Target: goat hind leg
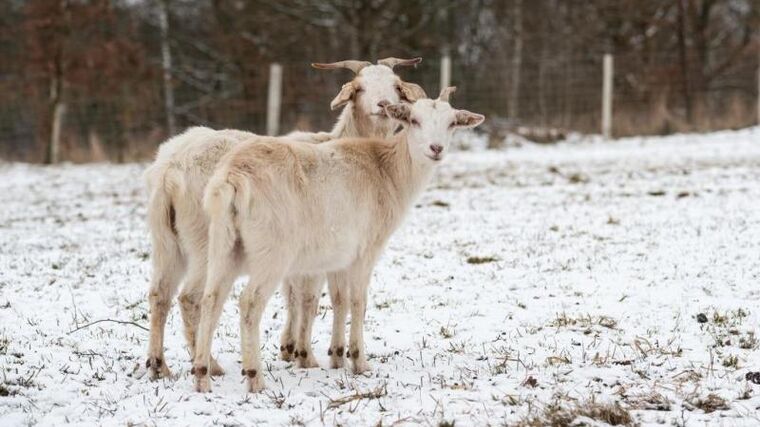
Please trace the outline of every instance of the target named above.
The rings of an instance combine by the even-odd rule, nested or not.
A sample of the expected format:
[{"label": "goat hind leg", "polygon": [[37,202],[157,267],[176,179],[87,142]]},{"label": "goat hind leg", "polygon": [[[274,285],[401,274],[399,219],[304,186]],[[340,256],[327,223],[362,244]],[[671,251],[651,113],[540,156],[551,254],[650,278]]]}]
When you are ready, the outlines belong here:
[{"label": "goat hind leg", "polygon": [[[191,360],[195,359],[195,346],[198,326],[200,319],[200,302],[203,296],[203,290],[206,279],[206,268],[205,263],[197,262],[191,262],[191,267],[186,276],[185,285],[180,293],[179,300],[185,335]],[[210,356],[210,376],[219,376],[224,375],[224,371],[213,356]]]},{"label": "goat hind leg", "polygon": [[212,341],[224,304],[231,290],[238,272],[234,262],[230,257],[226,257],[209,263],[215,266],[209,268],[209,273],[201,302],[200,319],[197,330],[197,335],[195,341],[195,355],[191,372],[195,377],[195,389],[199,392],[209,392],[211,388],[209,379],[210,353]]},{"label": "goat hind leg", "polygon": [[166,322],[172,301],[184,274],[184,261],[178,247],[164,249],[165,253],[157,254],[158,248],[154,243],[153,268],[153,275],[148,297],[150,308],[150,333],[148,353],[146,364],[149,378],[153,380],[163,377],[171,377],[171,372],[167,365],[164,355],[164,338]]}]

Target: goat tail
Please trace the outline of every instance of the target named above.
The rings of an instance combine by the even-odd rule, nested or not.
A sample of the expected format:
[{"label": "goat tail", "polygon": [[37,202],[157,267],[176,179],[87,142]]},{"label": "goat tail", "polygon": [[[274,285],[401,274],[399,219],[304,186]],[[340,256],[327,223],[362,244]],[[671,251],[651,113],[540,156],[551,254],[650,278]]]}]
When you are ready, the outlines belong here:
[{"label": "goat tail", "polygon": [[236,193],[235,187],[228,181],[226,176],[215,175],[207,185],[203,200],[204,208],[209,221],[208,249],[209,261],[209,268],[221,257],[229,257],[233,255],[234,248],[238,238],[238,234],[235,224],[235,217],[237,210],[235,205]]},{"label": "goat tail", "polygon": [[176,212],[173,203],[173,199],[182,188],[180,180],[169,170],[162,174],[158,171],[148,170],[145,177],[148,185],[149,199],[147,208],[148,220],[148,225],[151,233],[153,250],[152,256],[154,267],[162,269],[179,267],[182,261],[181,248],[176,229]]}]

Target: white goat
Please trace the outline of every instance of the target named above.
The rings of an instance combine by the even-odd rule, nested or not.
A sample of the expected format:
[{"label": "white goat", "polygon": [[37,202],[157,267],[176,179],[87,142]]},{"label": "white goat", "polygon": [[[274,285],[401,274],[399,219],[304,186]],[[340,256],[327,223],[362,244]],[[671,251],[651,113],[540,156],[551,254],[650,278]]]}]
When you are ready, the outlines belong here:
[{"label": "white goat", "polygon": [[[362,337],[368,286],[372,270],[388,239],[403,219],[418,194],[423,190],[448,147],[455,128],[475,127],[484,120],[482,115],[452,108],[447,101],[452,88],[448,88],[435,100],[423,99],[411,104],[384,104],[384,113],[403,124],[404,130],[388,139],[340,139],[317,145],[259,137],[240,144],[224,157],[208,184],[204,198],[204,207],[209,217],[209,263],[193,367],[196,391],[210,391],[208,372],[212,337],[225,300],[240,270],[249,273],[249,282],[240,297],[242,368],[249,392],[260,391],[264,386],[260,356],[259,325],[266,303],[285,276],[328,274],[332,283],[351,299],[351,327],[348,353],[356,374],[369,370]],[[345,323],[345,311],[335,310],[336,322]]]},{"label": "white goat", "polygon": [[[193,359],[196,330],[200,316],[199,305],[206,279],[208,223],[202,208],[203,191],[220,158],[239,142],[257,136],[251,133],[233,130],[216,130],[196,126],[162,144],[155,160],[145,174],[149,194],[148,219],[153,248],[153,273],[149,296],[151,319],[151,333],[146,364],[150,378],[171,375],[165,360],[163,342],[166,319],[173,299],[184,277],[184,285],[179,298],[186,339]],[[426,95],[418,85],[402,81],[392,70],[396,65],[412,65],[420,62],[420,58],[408,60],[388,58],[378,61],[378,65],[360,61],[343,61],[331,64],[312,64],[317,68],[332,69],[345,68],[354,71],[356,77],[344,86],[331,104],[332,110],[345,106],[335,127],[328,133],[293,133],[291,138],[312,142],[319,142],[343,136],[369,136],[382,137],[392,134],[394,127],[392,121],[380,115],[382,109],[376,105],[382,101],[412,101]],[[317,299],[306,292],[319,293],[323,280],[319,277],[289,278],[287,289],[291,289],[290,282],[297,282],[296,292],[288,292],[288,322],[283,337],[283,357],[292,355],[296,325],[299,319],[294,313],[301,313],[302,323],[311,323],[316,312],[316,304],[308,313],[314,312],[310,319],[297,305],[302,301]],[[211,358],[211,373],[218,376],[224,373],[219,365]],[[299,361],[304,365],[315,363],[313,356]]]}]

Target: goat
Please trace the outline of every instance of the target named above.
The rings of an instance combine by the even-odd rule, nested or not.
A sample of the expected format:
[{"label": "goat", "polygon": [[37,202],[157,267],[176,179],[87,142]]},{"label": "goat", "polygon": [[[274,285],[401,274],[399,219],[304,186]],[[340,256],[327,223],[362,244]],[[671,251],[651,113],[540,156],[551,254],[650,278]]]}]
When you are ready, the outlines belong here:
[{"label": "goat", "polygon": [[[404,130],[386,140],[353,138],[335,140],[319,145],[261,137],[242,142],[223,158],[206,188],[203,202],[209,221],[208,269],[192,371],[197,391],[210,392],[208,372],[212,337],[235,277],[242,271],[249,273],[249,281],[240,297],[242,372],[250,392],[261,391],[264,387],[260,356],[259,323],[267,302],[285,276],[328,274],[332,284],[350,297],[351,325],[348,355],[352,361],[354,374],[369,370],[362,337],[368,287],[372,270],[388,239],[401,222],[416,198],[429,181],[435,167],[444,156],[456,128],[469,128],[479,125],[485,118],[481,115],[452,108],[447,100],[454,88],[445,88],[437,100],[421,99],[411,105],[382,103],[386,115],[402,124]],[[334,316],[344,325],[346,312],[335,310]]]},{"label": "goat", "polygon": [[[253,133],[234,130],[214,130],[202,127],[194,127],[162,144],[154,162],[144,173],[149,195],[148,223],[151,234],[153,251],[152,260],[153,270],[149,294],[150,314],[150,338],[146,366],[151,379],[172,375],[165,361],[163,340],[167,315],[180,284],[185,279],[179,298],[185,334],[191,358],[195,355],[195,338],[199,317],[199,302],[206,279],[208,222],[202,208],[203,191],[220,158],[241,141],[255,137]],[[315,68],[330,69],[346,68],[355,72],[355,78],[344,86],[331,104],[331,109],[344,108],[332,132],[309,133],[297,132],[290,135],[295,139],[316,143],[343,136],[386,136],[394,131],[392,121],[378,114],[377,103],[381,101],[412,101],[425,94],[418,85],[402,81],[393,71],[393,66],[418,64],[422,58],[407,60],[389,58],[378,61],[378,66],[362,61],[345,61],[329,64],[313,64]],[[295,304],[307,298],[296,292],[289,292],[288,324],[282,341],[291,342],[297,320]],[[308,289],[318,293],[323,279],[319,277],[292,278],[299,283],[298,290]],[[211,358],[210,366],[212,375],[222,375],[225,371]]]}]

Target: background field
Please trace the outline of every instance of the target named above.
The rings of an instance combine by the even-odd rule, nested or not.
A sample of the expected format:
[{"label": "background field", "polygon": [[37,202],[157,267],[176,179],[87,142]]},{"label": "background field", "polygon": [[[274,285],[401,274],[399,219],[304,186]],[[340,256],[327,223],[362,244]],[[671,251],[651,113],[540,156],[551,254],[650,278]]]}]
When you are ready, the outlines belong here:
[{"label": "background field", "polygon": [[[240,425],[257,423],[366,425],[404,423],[472,425],[565,422],[575,419],[634,423],[757,425],[760,387],[745,380],[746,373],[760,370],[758,346],[760,222],[757,211],[760,194],[760,128],[732,132],[623,140],[607,143],[589,141],[495,151],[462,152],[451,155],[403,228],[395,234],[373,277],[367,325],[368,351],[374,369],[370,375],[355,376],[344,370],[298,369],[275,359],[284,315],[279,294],[266,310],[263,333],[268,389],[264,394],[245,395],[239,375],[237,293],[226,305],[214,347],[229,375],[215,381],[213,395],[194,394],[176,306],[168,322],[167,359],[177,378],[152,382],[141,376],[146,348],[147,286],[150,271],[141,164],[38,167],[24,164],[0,164],[0,416],[3,424],[191,425],[200,424]],[[326,367],[330,317],[329,298],[323,297],[314,337],[320,363]],[[93,322],[106,319],[133,323]]]}]

